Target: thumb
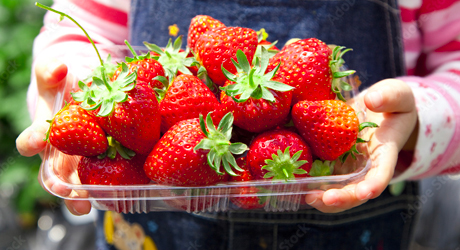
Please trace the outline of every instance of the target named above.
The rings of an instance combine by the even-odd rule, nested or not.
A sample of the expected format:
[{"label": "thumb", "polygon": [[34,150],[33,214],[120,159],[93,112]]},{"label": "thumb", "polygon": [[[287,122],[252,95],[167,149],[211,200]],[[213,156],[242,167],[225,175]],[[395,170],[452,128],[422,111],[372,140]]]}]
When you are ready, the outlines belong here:
[{"label": "thumb", "polygon": [[415,110],[415,102],[412,90],[406,83],[400,80],[394,79],[387,79],[379,82],[370,87],[364,97],[365,104],[371,111],[378,112],[401,113],[411,112]]}]

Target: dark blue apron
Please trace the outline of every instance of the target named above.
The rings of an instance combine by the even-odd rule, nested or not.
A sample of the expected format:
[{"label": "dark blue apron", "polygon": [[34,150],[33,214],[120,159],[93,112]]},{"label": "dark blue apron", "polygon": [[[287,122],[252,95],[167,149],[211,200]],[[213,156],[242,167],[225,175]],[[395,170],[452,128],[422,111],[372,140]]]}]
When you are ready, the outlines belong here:
[{"label": "dark blue apron", "polygon": [[[405,74],[399,10],[396,0],[235,0],[171,0],[165,1],[133,0],[130,15],[130,39],[133,45],[141,45],[144,40],[164,47],[170,38],[168,27],[175,24],[179,27],[179,35],[186,37],[190,21],[195,16],[200,14],[209,15],[230,26],[248,27],[257,30],[264,27],[269,35],[268,41],[278,40],[280,49],[289,38],[303,38],[316,37],[328,44],[343,45],[354,50],[345,56],[348,67],[356,70],[362,83],[361,88],[365,88],[382,79],[395,77]],[[124,215],[126,221],[142,225],[146,234],[150,236],[160,250],[214,249],[298,249],[331,250],[344,249],[348,250],[407,249],[410,242],[416,211],[414,207],[418,190],[417,183],[408,182],[402,194],[398,196],[391,195],[387,190],[378,198],[356,208],[338,214],[325,214],[313,209],[294,212],[270,213],[255,211],[243,211],[198,215],[176,212],[153,212],[146,214]],[[98,230],[99,237],[98,249],[116,249],[104,242],[103,229]]]}]

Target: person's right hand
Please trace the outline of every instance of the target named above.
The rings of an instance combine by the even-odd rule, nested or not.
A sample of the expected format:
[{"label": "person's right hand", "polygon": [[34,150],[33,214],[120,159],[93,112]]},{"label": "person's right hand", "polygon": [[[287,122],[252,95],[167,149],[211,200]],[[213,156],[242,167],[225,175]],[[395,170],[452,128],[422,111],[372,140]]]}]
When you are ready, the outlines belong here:
[{"label": "person's right hand", "polygon": [[[38,154],[43,158],[43,152],[47,142],[43,140],[50,124],[45,121],[47,120],[51,120],[53,116],[52,110],[56,95],[60,87],[65,83],[67,75],[67,66],[64,64],[56,60],[43,60],[36,63],[35,70],[35,74],[38,92],[35,115],[32,124],[19,135],[16,141],[16,147],[21,155],[29,157]],[[91,209],[91,205],[89,201],[81,200],[65,200],[65,203],[70,212],[76,215],[81,215],[89,213]],[[57,188],[53,191],[60,192],[68,192],[68,190]]]}]

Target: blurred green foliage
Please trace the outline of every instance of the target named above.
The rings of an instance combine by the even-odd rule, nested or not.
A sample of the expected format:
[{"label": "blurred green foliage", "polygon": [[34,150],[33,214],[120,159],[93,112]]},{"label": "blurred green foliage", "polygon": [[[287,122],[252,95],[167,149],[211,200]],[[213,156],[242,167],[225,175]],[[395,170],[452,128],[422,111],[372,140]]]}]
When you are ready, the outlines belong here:
[{"label": "blurred green foliage", "polygon": [[[20,133],[31,124],[26,103],[26,97],[31,71],[33,42],[43,24],[43,18],[45,11],[35,6],[33,0],[0,0],[0,98],[1,102],[0,109],[0,188],[7,186],[15,188],[11,197],[15,208],[19,213],[26,214],[34,213],[37,205],[46,202],[53,201],[53,197],[43,190],[37,180],[38,169],[41,161],[38,156],[28,158],[20,156],[15,147],[15,140]],[[51,0],[41,0],[40,2],[47,5],[53,4]]]}]

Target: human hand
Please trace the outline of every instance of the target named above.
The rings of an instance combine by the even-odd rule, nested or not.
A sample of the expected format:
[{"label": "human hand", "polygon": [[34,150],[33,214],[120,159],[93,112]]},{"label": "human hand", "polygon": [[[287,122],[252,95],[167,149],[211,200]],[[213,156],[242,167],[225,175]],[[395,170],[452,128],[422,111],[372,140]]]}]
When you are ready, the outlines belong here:
[{"label": "human hand", "polygon": [[[19,135],[16,141],[16,147],[21,155],[29,157],[38,154],[42,157],[47,142],[43,140],[50,124],[45,121],[52,119],[53,115],[52,110],[56,95],[66,80],[67,74],[67,66],[56,60],[43,60],[36,63],[35,74],[37,83],[38,93],[38,97],[35,115],[32,124]],[[89,201],[75,200],[65,200],[65,203],[70,212],[76,215],[80,215],[89,213],[91,209],[91,205]],[[64,196],[70,191],[56,185],[53,191]],[[54,186],[51,182],[49,186]],[[42,178],[39,174],[38,179]],[[64,168],[67,166],[61,166]]]},{"label": "human hand", "polygon": [[399,151],[410,143],[409,138],[416,138],[417,110],[416,110],[414,97],[412,91],[408,85],[402,81],[395,79],[386,79],[375,84],[367,90],[367,92],[356,97],[353,101],[355,103],[363,103],[367,109],[366,116],[367,120],[378,124],[380,128],[374,129],[368,129],[368,131],[362,138],[370,140],[368,144],[372,165],[369,171],[363,180],[357,183],[350,184],[340,189],[332,189],[311,194],[306,196],[306,202],[313,207],[325,213],[335,213],[347,210],[360,205],[371,199],[378,197],[385,190],[393,176],[398,156]]}]

